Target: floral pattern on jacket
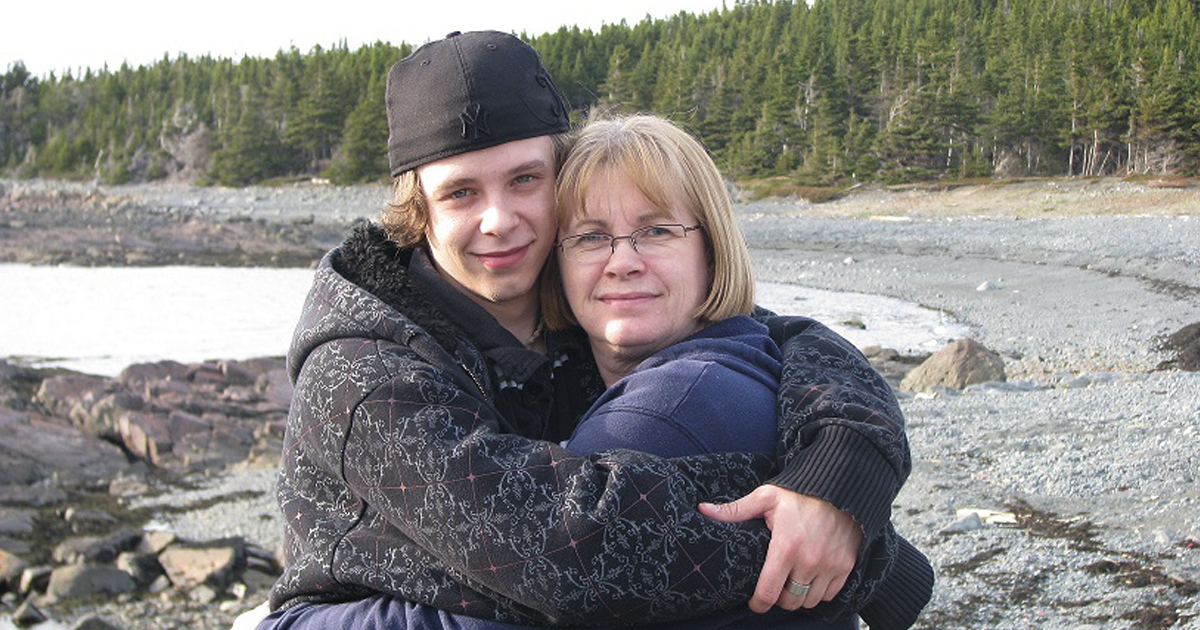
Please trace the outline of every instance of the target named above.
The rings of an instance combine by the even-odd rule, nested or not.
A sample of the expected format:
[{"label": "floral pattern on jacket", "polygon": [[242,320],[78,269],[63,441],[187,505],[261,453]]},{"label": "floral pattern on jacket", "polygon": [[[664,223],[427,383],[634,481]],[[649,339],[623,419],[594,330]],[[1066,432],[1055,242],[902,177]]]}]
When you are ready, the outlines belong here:
[{"label": "floral pattern on jacket", "polygon": [[[333,251],[320,264],[288,356],[296,389],[287,429],[278,495],[286,523],[286,569],[271,595],[273,608],[305,601],[345,601],[380,592],[459,613],[515,623],[593,625],[679,619],[744,605],[754,590],[770,534],[761,523],[725,524],[704,518],[694,509],[697,502],[732,500],[757,487],[773,467],[767,457],[744,454],[707,455],[667,460],[625,450],[579,458],[553,444],[503,433],[489,394],[491,382],[484,359],[466,343],[450,344],[435,329],[446,326],[435,305],[399,277],[394,279],[397,297],[387,303],[338,272],[340,250]],[[853,383],[792,372],[810,380],[789,390],[791,448],[847,449],[888,473],[869,499],[890,502],[909,467],[901,415],[888,390],[883,405],[859,394]],[[840,599],[822,606],[827,617],[841,617],[871,602],[895,564],[897,538],[885,522],[874,524],[870,506],[862,523],[870,535],[860,565]],[[806,481],[807,458],[789,452],[780,485]],[[856,362],[829,332],[835,353],[818,348],[810,364]],[[823,328],[786,326],[781,319],[772,330],[824,340]],[[872,485],[862,480],[825,487],[830,495]],[[380,239],[370,227],[350,237]],[[783,344],[785,356],[798,350],[790,338]],[[855,413],[843,422],[836,414]]]}]

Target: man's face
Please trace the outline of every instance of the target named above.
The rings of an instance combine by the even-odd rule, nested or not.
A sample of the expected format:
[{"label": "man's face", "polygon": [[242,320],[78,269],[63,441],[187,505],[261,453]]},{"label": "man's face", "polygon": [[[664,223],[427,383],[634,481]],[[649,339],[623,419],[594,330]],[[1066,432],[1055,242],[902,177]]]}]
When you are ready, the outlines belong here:
[{"label": "man's face", "polygon": [[550,136],[540,136],[446,158],[419,167],[417,171],[429,209],[429,222],[426,235],[433,260],[441,275],[486,309],[538,299],[534,288],[541,268],[553,246],[556,230],[554,184],[554,148]]}]

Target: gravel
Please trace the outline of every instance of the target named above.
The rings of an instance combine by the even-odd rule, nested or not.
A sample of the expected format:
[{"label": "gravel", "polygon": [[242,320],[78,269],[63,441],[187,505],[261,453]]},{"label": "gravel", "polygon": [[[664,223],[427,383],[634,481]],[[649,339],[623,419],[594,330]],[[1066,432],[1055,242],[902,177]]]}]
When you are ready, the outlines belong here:
[{"label": "gravel", "polygon": [[[867,210],[770,202],[741,205],[738,211],[761,279],[827,289],[888,295],[947,312],[970,327],[973,336],[1004,356],[1009,383],[970,387],[966,391],[902,397],[914,462],[913,475],[893,506],[896,526],[931,557],[940,578],[918,628],[1200,628],[1200,373],[1156,370],[1171,355],[1160,346],[1166,336],[1200,320],[1200,203],[1189,214],[1040,217],[1015,216],[1010,207],[985,216],[945,215],[915,203],[881,216]],[[1010,515],[1007,523],[988,523],[966,516],[965,509]]]}]

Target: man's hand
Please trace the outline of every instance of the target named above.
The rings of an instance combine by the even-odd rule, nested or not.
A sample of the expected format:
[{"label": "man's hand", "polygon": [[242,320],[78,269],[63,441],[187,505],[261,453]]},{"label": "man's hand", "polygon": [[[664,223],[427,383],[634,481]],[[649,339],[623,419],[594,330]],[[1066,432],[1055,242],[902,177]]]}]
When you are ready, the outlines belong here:
[{"label": "man's hand", "polygon": [[[843,586],[855,563],[863,537],[861,529],[851,516],[825,501],[772,485],[762,485],[749,494],[733,502],[724,504],[700,503],[699,510],[707,517],[726,522],[737,522],[764,517],[772,537],[754,596],[748,604],[756,612],[765,612],[775,605],[788,610],[815,607],[819,602],[833,599]],[[800,597],[786,589],[790,579],[796,582],[793,588],[803,591],[799,585],[809,585],[806,596]]]}]

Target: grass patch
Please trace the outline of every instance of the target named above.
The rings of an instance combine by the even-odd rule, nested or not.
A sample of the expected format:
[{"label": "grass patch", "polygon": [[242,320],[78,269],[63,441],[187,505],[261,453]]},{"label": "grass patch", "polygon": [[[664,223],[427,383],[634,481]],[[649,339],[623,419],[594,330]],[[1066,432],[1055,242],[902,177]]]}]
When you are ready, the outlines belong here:
[{"label": "grass patch", "polygon": [[1178,175],[1155,175],[1141,174],[1124,177],[1123,181],[1142,184],[1150,188],[1177,189],[1184,189],[1194,187],[1200,182],[1197,178]]},{"label": "grass patch", "polygon": [[817,186],[798,183],[792,178],[784,176],[747,180],[739,182],[739,186],[748,191],[751,199],[755,201],[772,198],[800,198],[814,204],[826,203],[838,198],[847,190],[837,186]]}]

